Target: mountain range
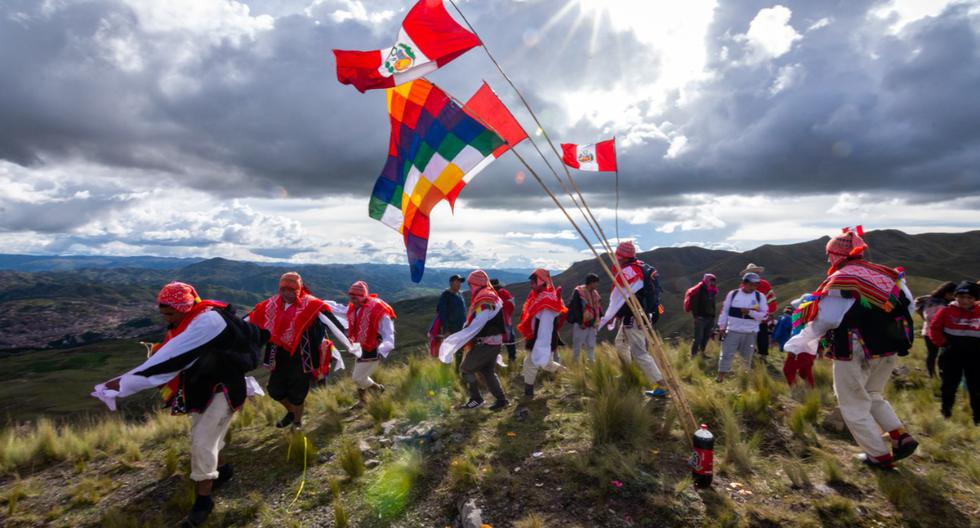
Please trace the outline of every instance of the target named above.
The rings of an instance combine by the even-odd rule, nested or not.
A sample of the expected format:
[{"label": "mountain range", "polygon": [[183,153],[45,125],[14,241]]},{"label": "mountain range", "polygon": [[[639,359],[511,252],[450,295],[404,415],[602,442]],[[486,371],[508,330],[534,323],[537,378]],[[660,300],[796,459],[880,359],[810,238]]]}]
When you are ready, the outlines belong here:
[{"label": "mountain range", "polygon": [[[0,255],[0,267],[18,265],[21,271],[0,271],[0,350],[71,347],[109,339],[132,339],[159,334],[160,329],[152,301],[161,284],[178,279],[195,285],[203,297],[218,298],[247,308],[275,291],[280,273],[294,269],[300,272],[309,288],[321,297],[343,301],[348,286],[355,280],[366,280],[374,292],[391,301],[398,315],[396,323],[400,348],[423,345],[438,297],[453,272],[464,274],[469,270],[430,269],[420,285],[411,283],[404,266],[375,264],[333,265],[270,265],[220,259],[189,261],[149,257],[123,258],[35,257]],[[690,318],[682,310],[683,292],[708,272],[717,275],[722,292],[737,286],[740,271],[750,262],[766,267],[764,275],[774,286],[780,305],[815,288],[824,277],[827,265],[824,253],[826,238],[788,245],[764,245],[742,253],[693,247],[661,248],[639,254],[639,258],[657,267],[663,289],[665,314],[657,326],[666,337],[685,333]],[[980,231],[910,235],[893,229],[866,233],[870,259],[892,266],[904,266],[914,294],[922,295],[942,281],[980,278]],[[566,300],[588,273],[597,273],[605,302],[611,285],[595,258],[575,263],[554,277],[555,285],[563,288]],[[519,303],[528,295],[527,270],[491,270],[491,275],[505,283]]]}]

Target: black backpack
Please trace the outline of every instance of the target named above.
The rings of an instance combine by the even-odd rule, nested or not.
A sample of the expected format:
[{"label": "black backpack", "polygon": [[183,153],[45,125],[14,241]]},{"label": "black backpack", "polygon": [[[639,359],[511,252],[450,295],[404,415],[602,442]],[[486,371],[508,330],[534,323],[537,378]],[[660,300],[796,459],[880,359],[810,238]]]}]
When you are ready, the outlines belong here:
[{"label": "black backpack", "polygon": [[271,336],[268,330],[262,329],[253,324],[242,319],[235,315],[233,308],[229,306],[225,309],[218,310],[225,321],[231,333],[232,344],[221,351],[221,357],[235,367],[241,369],[243,373],[247,373],[259,367],[263,363],[265,346],[268,342]]},{"label": "black backpack", "polygon": [[639,299],[640,303],[644,310],[648,315],[652,323],[656,323],[660,316],[660,312],[662,289],[657,271],[654,267],[641,261],[637,261],[642,271],[643,287],[640,292]]}]

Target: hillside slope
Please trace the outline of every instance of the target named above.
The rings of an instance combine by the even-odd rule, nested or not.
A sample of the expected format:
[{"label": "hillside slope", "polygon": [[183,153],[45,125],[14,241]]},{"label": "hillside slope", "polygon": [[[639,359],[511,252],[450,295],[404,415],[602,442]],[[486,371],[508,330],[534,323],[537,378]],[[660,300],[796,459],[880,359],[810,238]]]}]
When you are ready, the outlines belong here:
[{"label": "hillside slope", "polygon": [[[314,391],[308,404],[306,441],[271,427],[282,411],[267,398],[252,399],[235,420],[226,453],[237,477],[216,493],[217,509],[209,526],[297,527],[301,526],[426,527],[489,525],[495,527],[650,527],[697,526],[740,527],[924,527],[965,528],[980,525],[980,461],[975,452],[980,430],[968,424],[966,404],[961,401],[953,421],[942,420],[935,400],[936,382],[923,378],[921,347],[905,359],[888,397],[922,444],[918,453],[893,472],[874,472],[851,459],[858,450],[834,416],[828,361],[818,361],[816,391],[789,391],[775,369],[762,366],[720,385],[710,381],[714,360],[691,361],[682,348],[671,353],[696,415],[716,433],[716,478],[711,489],[693,488],[686,463],[690,452],[669,401],[644,401],[638,392],[642,382],[635,370],[621,371],[611,349],[603,346],[597,364],[546,377],[536,399],[518,402],[521,386],[518,364],[500,375],[515,402],[502,412],[452,410],[464,398],[449,367],[426,359],[412,359],[406,367],[387,362],[377,376],[390,390],[363,410],[349,410],[353,388],[348,377],[337,376],[328,387]],[[125,426],[106,415],[91,426],[54,429],[49,422],[0,433],[0,496],[6,527],[49,526],[159,527],[175,525],[194,499],[187,476],[187,417],[154,416],[142,424]],[[461,514],[478,523],[461,525]]]}]

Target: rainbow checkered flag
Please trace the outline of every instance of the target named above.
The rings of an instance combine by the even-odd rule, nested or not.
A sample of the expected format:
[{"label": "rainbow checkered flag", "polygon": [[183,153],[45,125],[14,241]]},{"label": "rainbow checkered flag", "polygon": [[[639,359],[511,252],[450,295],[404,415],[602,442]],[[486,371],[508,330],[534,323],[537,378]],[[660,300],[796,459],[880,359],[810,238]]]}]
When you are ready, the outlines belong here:
[{"label": "rainbow checkered flag", "polygon": [[391,125],[390,145],[387,162],[374,187],[369,206],[369,215],[403,234],[413,282],[419,283],[423,277],[430,227],[429,215],[434,206],[444,199],[452,206],[463,187],[479,172],[507,150],[504,140],[471,114],[453,102],[447,94],[425,79],[419,79],[387,90],[387,102]]}]

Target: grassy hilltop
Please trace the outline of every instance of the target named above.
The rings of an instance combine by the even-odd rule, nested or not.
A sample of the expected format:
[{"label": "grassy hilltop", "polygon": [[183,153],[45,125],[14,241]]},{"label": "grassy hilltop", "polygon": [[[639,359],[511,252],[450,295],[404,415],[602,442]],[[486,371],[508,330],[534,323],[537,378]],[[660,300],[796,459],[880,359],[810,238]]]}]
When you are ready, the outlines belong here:
[{"label": "grassy hilltop", "polygon": [[[980,430],[970,425],[965,401],[959,401],[953,421],[944,421],[938,413],[938,383],[923,376],[921,343],[905,358],[887,395],[922,444],[918,453],[891,473],[874,472],[851,460],[858,449],[834,417],[828,360],[817,362],[817,390],[789,389],[776,369],[762,365],[723,384],[711,382],[716,360],[689,360],[683,343],[670,353],[698,419],[708,423],[716,436],[716,478],[711,490],[693,488],[686,464],[690,449],[669,401],[647,401],[640,396],[641,376],[635,369],[621,369],[611,348],[602,346],[596,365],[573,365],[567,373],[546,377],[536,400],[520,402],[519,365],[511,365],[501,376],[514,404],[502,412],[451,410],[464,399],[451,368],[418,354],[404,364],[386,363],[377,376],[390,389],[362,410],[348,411],[353,391],[348,375],[335,376],[327,387],[313,392],[308,406],[305,480],[303,439],[271,427],[282,411],[267,398],[252,399],[234,421],[226,454],[236,468],[236,478],[216,494],[217,510],[209,526],[309,526],[406,527],[453,526],[467,501],[482,510],[482,522],[494,527],[767,526],[942,526],[946,528],[980,526],[980,459],[976,454]],[[152,414],[137,424],[103,413],[88,424],[58,426],[48,420],[0,432],[0,506],[5,526],[172,526],[193,501],[187,454],[189,418]]]}]

